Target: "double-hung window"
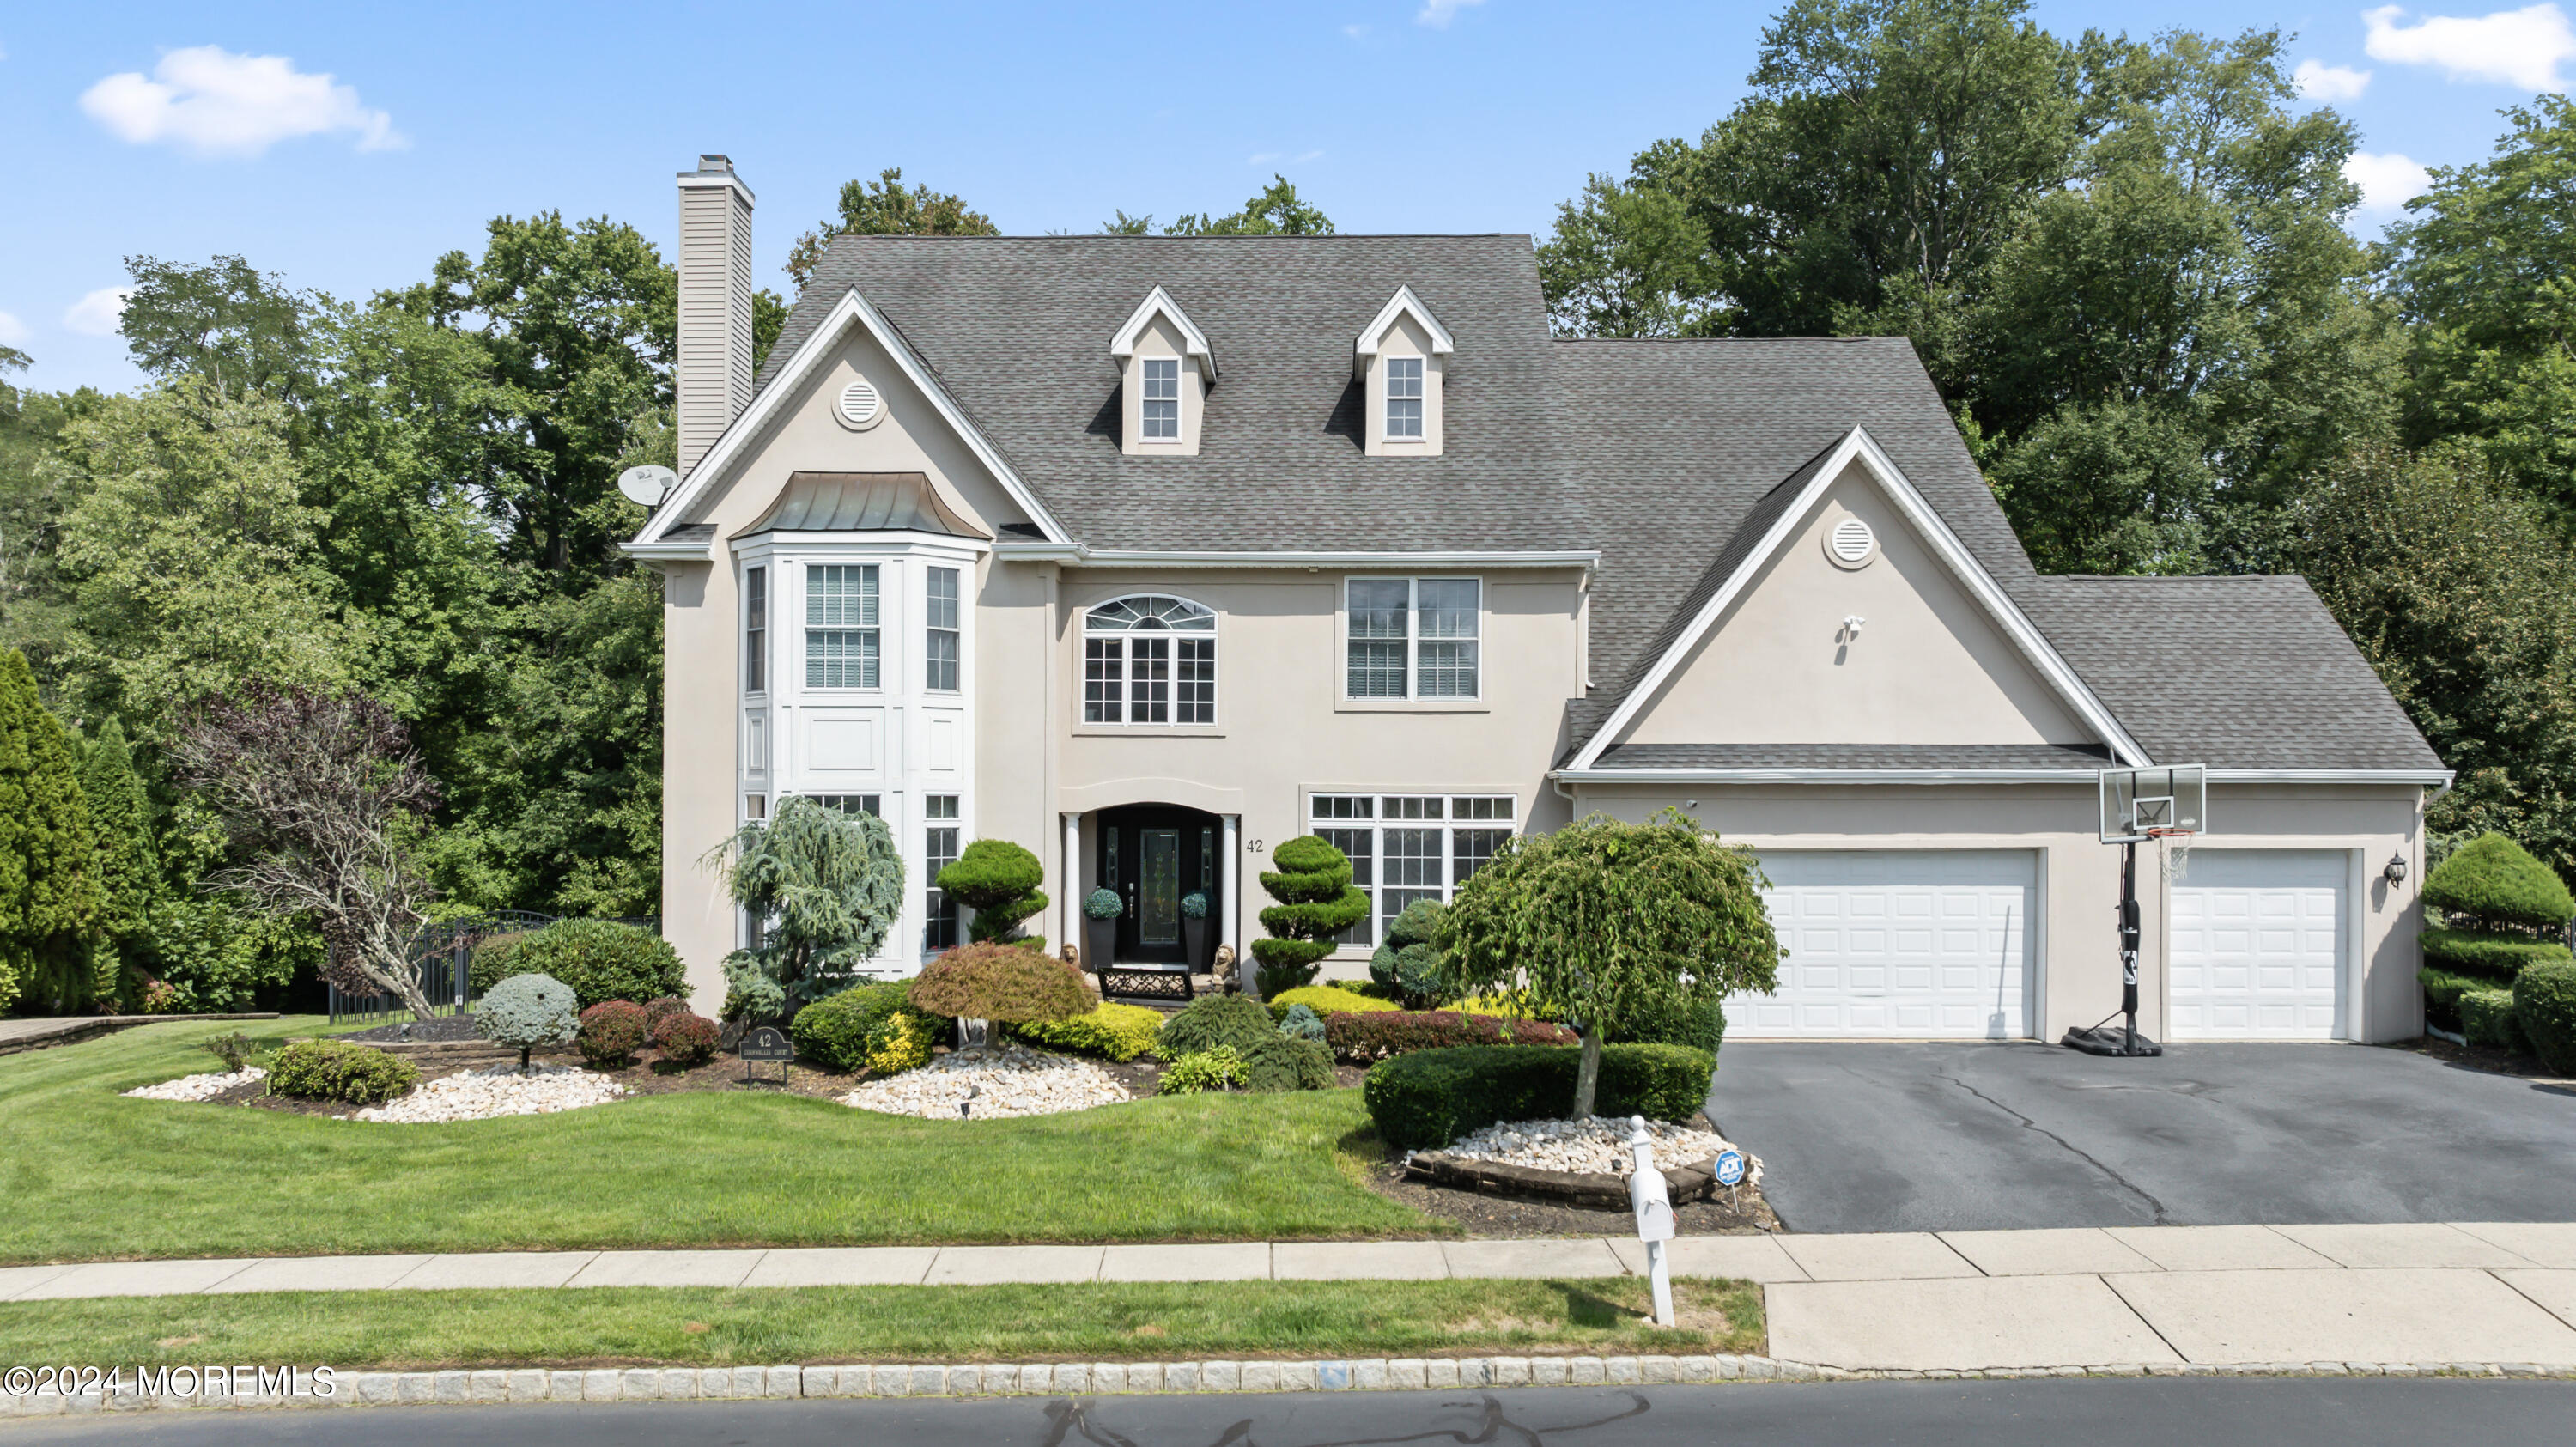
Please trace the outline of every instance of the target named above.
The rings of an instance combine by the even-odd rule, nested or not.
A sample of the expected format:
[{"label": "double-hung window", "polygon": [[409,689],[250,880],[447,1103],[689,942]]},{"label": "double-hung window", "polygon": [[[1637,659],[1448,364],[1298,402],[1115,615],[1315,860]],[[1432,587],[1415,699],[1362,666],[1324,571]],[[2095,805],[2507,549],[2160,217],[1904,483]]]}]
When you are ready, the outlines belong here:
[{"label": "double-hung window", "polygon": [[955,795],[932,794],[924,797],[924,846],[921,877],[928,882],[922,950],[925,955],[951,948],[958,943],[958,908],[935,883],[940,871],[957,860],[960,853],[959,797]]},{"label": "double-hung window", "polygon": [[753,566],[745,574],[744,681],[745,692],[758,695],[765,691],[765,645],[767,602],[767,568]]},{"label": "double-hung window", "polygon": [[1390,357],[1385,360],[1385,436],[1390,439],[1417,440],[1423,438],[1423,359],[1416,357]]},{"label": "double-hung window", "polygon": [[1116,725],[1211,725],[1215,723],[1216,677],[1215,615],[1200,605],[1168,596],[1135,596],[1114,601],[1089,610],[1084,621],[1083,723]]},{"label": "double-hung window", "polygon": [[879,568],[874,565],[829,565],[806,568],[806,687],[813,689],[874,689],[879,687]]},{"label": "double-hung window", "polygon": [[1350,579],[1346,586],[1346,697],[1356,700],[1473,700],[1480,697],[1481,582],[1471,578],[1371,579]]},{"label": "double-hung window", "polygon": [[1419,900],[1446,902],[1495,853],[1512,831],[1515,799],[1508,795],[1318,795],[1311,799],[1310,816],[1313,831],[1351,858],[1354,885],[1372,898],[1372,914],[1336,938],[1341,944],[1371,945],[1405,907]]},{"label": "double-hung window", "polygon": [[960,643],[959,620],[959,569],[932,567],[926,569],[926,635],[925,640],[926,688],[935,691],[956,691],[959,687]]},{"label": "double-hung window", "polygon": [[1180,437],[1180,360],[1176,358],[1147,358],[1142,361],[1143,392],[1142,405],[1143,438],[1158,441],[1177,441]]}]

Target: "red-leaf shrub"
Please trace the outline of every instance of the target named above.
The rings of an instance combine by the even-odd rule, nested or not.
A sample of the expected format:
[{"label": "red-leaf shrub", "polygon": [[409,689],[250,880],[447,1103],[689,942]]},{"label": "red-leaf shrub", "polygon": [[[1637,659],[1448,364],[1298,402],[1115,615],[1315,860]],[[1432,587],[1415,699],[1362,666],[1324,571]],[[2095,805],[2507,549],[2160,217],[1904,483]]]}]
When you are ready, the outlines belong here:
[{"label": "red-leaf shrub", "polygon": [[624,1064],[644,1041],[647,1033],[647,1016],[643,1008],[623,999],[598,1003],[582,1012],[576,1035],[576,1047],[587,1062],[596,1069]]},{"label": "red-leaf shrub", "polygon": [[1325,1015],[1326,1041],[1337,1057],[1360,1064],[1423,1049],[1473,1045],[1570,1045],[1580,1043],[1577,1033],[1562,1024],[1449,1011],[1409,1012],[1369,1012],[1347,1011]]},{"label": "red-leaf shrub", "polygon": [[718,1045],[719,1028],[716,1022],[683,1009],[662,1015],[651,1024],[651,1039],[666,1059],[687,1066],[702,1064],[714,1056]]},{"label": "red-leaf shrub", "polygon": [[644,1006],[649,1031],[659,1026],[666,1017],[678,1014],[688,1013],[687,1002],[677,997],[665,996],[648,1001]]},{"label": "red-leaf shrub", "polygon": [[1081,973],[1065,962],[1003,944],[986,942],[949,949],[928,965],[909,987],[908,998],[914,1008],[930,1015],[1014,1023],[1066,1019],[1090,1013],[1100,1003]]}]

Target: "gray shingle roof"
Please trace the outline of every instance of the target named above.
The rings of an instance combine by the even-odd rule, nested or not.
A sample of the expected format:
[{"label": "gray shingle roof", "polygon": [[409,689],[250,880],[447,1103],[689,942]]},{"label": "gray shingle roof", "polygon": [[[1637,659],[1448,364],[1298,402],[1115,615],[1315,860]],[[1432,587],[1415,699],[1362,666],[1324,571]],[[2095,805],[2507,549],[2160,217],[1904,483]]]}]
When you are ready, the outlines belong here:
[{"label": "gray shingle roof", "polygon": [[1621,744],[1604,750],[1596,766],[1602,769],[1799,769],[2096,770],[2110,763],[2108,749],[2050,745],[1886,745],[1765,743],[1761,744]]},{"label": "gray shingle roof", "polygon": [[[1075,538],[1102,548],[1220,550],[1598,550],[1602,560],[1590,597],[1592,690],[1567,705],[1568,740],[1579,745],[1734,567],[1807,466],[1861,425],[2155,757],[2237,767],[2431,767],[2431,752],[2300,581],[2153,582],[2037,578],[1910,344],[1902,338],[1553,341],[1527,236],[944,238],[846,235],[833,241],[771,354],[762,383],[850,287],[861,291]],[[1167,290],[1224,358],[1195,458],[1123,456],[1111,336],[1157,284]],[[1362,448],[1353,341],[1399,286],[1408,284],[1457,340],[1445,372],[1443,457],[1369,458]]]}]

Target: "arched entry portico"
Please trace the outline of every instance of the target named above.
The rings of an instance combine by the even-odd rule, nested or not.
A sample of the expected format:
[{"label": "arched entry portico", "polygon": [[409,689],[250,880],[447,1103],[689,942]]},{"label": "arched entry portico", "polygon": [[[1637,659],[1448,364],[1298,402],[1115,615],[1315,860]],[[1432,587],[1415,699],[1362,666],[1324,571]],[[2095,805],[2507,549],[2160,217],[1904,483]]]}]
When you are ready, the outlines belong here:
[{"label": "arched entry portico", "polygon": [[[1138,804],[1101,811],[1095,819],[1092,877],[1119,897],[1125,909],[1118,922],[1114,960],[1118,963],[1184,963],[1205,969],[1214,947],[1208,938],[1222,914],[1225,861],[1221,856],[1223,822],[1218,815],[1174,805]],[[1207,923],[1192,931],[1182,910],[1185,897],[1203,891],[1209,904]],[[1195,954],[1190,949],[1192,933],[1201,934]]]}]

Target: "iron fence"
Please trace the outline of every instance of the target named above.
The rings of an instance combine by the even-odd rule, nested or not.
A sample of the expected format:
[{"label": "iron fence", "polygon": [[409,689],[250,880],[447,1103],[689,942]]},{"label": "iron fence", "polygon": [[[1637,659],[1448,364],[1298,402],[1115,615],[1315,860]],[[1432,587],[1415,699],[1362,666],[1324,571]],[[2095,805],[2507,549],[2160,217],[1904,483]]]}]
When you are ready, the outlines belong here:
[{"label": "iron fence", "polygon": [[[408,954],[413,975],[436,1017],[468,1015],[477,992],[470,976],[474,950],[492,936],[536,930],[563,917],[527,911],[504,911],[482,917],[438,922],[425,927],[415,939]],[[399,995],[388,992],[348,992],[333,984],[328,989],[331,1024],[368,1024],[408,1013]],[[649,916],[611,920],[659,933],[660,918]]]}]

